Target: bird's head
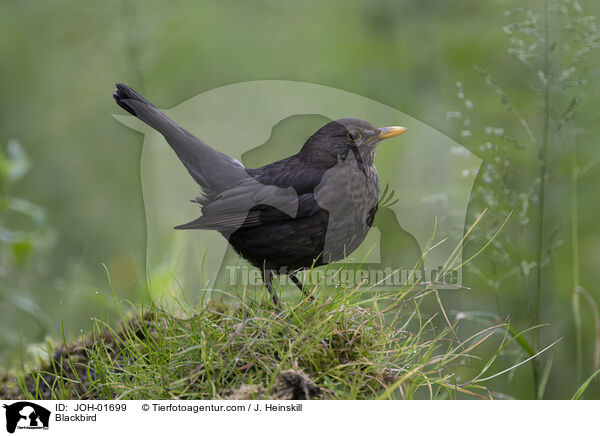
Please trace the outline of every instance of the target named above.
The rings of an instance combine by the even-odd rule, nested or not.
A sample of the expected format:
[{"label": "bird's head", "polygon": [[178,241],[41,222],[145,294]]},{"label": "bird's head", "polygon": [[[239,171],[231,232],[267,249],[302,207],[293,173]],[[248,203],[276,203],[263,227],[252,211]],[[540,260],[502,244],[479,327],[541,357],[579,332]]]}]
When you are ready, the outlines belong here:
[{"label": "bird's head", "polygon": [[336,164],[339,156],[345,160],[349,152],[359,153],[365,165],[372,165],[374,160],[376,147],[378,143],[385,139],[391,138],[407,131],[406,128],[397,126],[377,128],[368,122],[359,119],[345,118],[330,122],[322,127],[307,140],[299,153],[300,157],[309,161],[313,164],[327,168]]}]

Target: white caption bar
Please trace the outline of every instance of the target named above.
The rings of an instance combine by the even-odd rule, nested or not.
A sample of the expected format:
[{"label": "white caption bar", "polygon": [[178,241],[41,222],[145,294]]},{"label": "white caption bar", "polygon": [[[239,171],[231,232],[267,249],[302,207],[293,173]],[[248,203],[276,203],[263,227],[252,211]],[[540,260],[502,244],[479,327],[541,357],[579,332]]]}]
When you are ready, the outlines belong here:
[{"label": "white caption bar", "polygon": [[318,434],[367,435],[372,434],[431,435],[487,435],[528,434],[561,435],[573,433],[598,434],[597,413],[599,401],[511,401],[329,401],[150,401],[0,401],[3,405],[0,434],[13,434],[17,435],[38,434],[34,430],[44,429],[43,435],[126,435],[130,434],[159,435],[182,434],[284,435],[307,434],[308,430]]}]

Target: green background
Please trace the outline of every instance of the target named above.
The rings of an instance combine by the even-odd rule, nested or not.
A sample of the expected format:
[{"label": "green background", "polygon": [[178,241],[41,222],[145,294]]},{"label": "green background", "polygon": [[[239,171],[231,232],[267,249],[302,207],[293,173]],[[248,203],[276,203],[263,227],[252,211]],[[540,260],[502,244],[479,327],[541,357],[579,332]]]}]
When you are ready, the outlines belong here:
[{"label": "green background", "polygon": [[[531,86],[539,76],[509,56],[510,36],[502,28],[515,20],[503,12],[522,5],[517,1],[465,0],[282,2],[107,1],[99,3],[68,1],[0,1],[0,146],[15,138],[26,152],[31,169],[24,177],[4,188],[4,198],[24,198],[46,211],[42,225],[4,208],[0,212],[0,228],[24,232],[26,241],[16,244],[1,238],[0,281],[0,357],[5,363],[23,354],[29,343],[43,341],[46,334],[59,338],[61,315],[68,336],[88,331],[94,318],[114,312],[104,263],[117,296],[139,303],[145,281],[145,224],[139,169],[142,137],[113,120],[112,113],[120,113],[111,96],[115,82],[128,83],[161,107],[172,107],[192,96],[223,85],[250,80],[277,79],[305,81],[335,87],[374,99],[426,122],[484,158],[478,146],[486,142],[485,127],[503,128],[507,133],[522,139],[519,123],[473,66],[477,65],[491,73],[539,139],[543,128],[543,107]],[[583,133],[567,142],[553,134],[549,141],[549,175],[545,213],[544,251],[547,262],[543,270],[540,305],[541,322],[551,324],[542,329],[541,346],[564,339],[543,356],[541,368],[549,368],[544,398],[569,398],[594,369],[594,349],[599,333],[594,323],[593,305],[581,299],[582,357],[576,360],[576,325],[572,309],[574,264],[579,268],[580,285],[596,300],[600,298],[599,171],[593,166],[577,186],[579,261],[573,259],[571,162],[575,143],[580,167],[598,158],[598,87],[591,83],[577,91],[558,91],[551,112],[559,117],[573,93],[585,96],[571,127]],[[523,214],[514,213],[492,249],[476,259],[462,280],[472,291],[443,297],[450,313],[482,311],[512,322],[519,331],[535,324],[531,305],[535,291],[535,255],[538,219],[533,206]],[[521,192],[535,204],[536,154],[526,140],[519,139],[524,150],[510,149],[510,166],[504,174],[517,198]],[[490,388],[509,397],[534,398],[531,366],[524,366],[489,383]],[[470,112],[472,136],[464,136],[447,111],[465,111],[464,100],[457,97],[457,80],[475,106]],[[492,219],[482,226],[480,240],[486,240],[486,229],[496,229],[513,205],[501,198],[488,214]],[[495,364],[500,369],[527,357],[516,349],[505,352]],[[485,192],[474,193],[470,213],[474,216],[485,207]],[[552,37],[567,55],[574,49],[561,46],[562,30],[557,18]],[[600,12],[600,5],[593,1],[581,2],[586,16]],[[600,399],[600,386],[595,381],[585,395]],[[597,51],[585,55],[587,65],[599,65]],[[569,56],[556,55],[558,74]],[[543,1],[533,1],[529,6],[541,12]],[[476,184],[486,186],[482,173]],[[482,245],[476,238],[472,253]]]}]

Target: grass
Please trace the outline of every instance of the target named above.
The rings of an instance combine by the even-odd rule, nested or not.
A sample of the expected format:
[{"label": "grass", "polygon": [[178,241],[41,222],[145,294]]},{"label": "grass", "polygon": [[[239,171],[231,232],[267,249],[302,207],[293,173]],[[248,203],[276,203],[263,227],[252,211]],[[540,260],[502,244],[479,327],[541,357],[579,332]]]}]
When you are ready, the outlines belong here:
[{"label": "grass", "polygon": [[[538,227],[537,248],[536,257],[537,261],[536,276],[535,299],[534,305],[535,309],[535,325],[539,325],[541,321],[541,307],[542,277],[543,279],[542,268],[544,263],[544,259],[545,207],[545,202],[547,175],[548,146],[550,131],[550,118],[551,78],[550,67],[551,63],[550,56],[550,0],[544,0],[544,7],[543,42],[544,46],[543,57],[543,107],[544,111],[543,118],[542,141],[538,151],[539,161],[538,217],[539,221]],[[536,361],[535,381],[536,385],[536,399],[541,398],[543,395],[539,388],[540,385],[538,377],[539,371],[539,365]],[[535,336],[535,345],[536,349],[540,349],[541,343],[541,334],[538,329]]]},{"label": "grass", "polygon": [[[147,309],[133,307],[116,328],[97,320],[95,331],[87,337],[48,348],[46,362],[36,369],[29,368],[4,388],[3,397],[41,399],[225,399],[264,398],[295,399],[318,398],[328,399],[425,398],[493,398],[494,394],[480,383],[497,375],[485,375],[499,353],[515,339],[505,324],[492,325],[462,341],[457,338],[457,323],[451,324],[441,304],[438,291],[428,286],[411,285],[394,292],[375,292],[365,285],[332,293],[318,286],[313,289],[314,301],[299,296],[286,302],[281,312],[275,313],[265,293],[258,293],[263,299],[245,291],[240,298],[224,295],[204,299],[193,307],[177,300],[177,313],[167,312],[155,305]],[[498,350],[477,372],[472,364],[480,347],[493,336],[503,338]],[[428,303],[439,304],[439,312],[427,316],[421,308]]]},{"label": "grass", "polygon": [[[565,294],[563,286],[549,277],[555,275],[563,237],[572,242],[569,263],[572,267],[571,301],[574,326],[574,355],[577,386],[582,384],[587,370],[594,374],[600,364],[600,347],[597,304],[591,294],[582,286],[580,274],[579,231],[580,208],[578,182],[596,163],[577,159],[577,143],[587,132],[588,125],[582,120],[581,101],[593,99],[598,73],[594,56],[600,48],[600,35],[597,19],[584,11],[577,0],[542,0],[504,13],[510,22],[503,28],[508,37],[510,56],[518,61],[538,106],[523,112],[524,100],[513,100],[492,75],[480,68],[475,68],[500,99],[501,103],[514,118],[506,130],[502,127],[489,127],[496,119],[488,119],[481,130],[472,121],[474,102],[466,98],[461,81],[457,83],[459,97],[465,110],[449,112],[448,117],[457,120],[457,132],[466,128],[474,150],[479,151],[485,163],[480,170],[482,182],[475,186],[470,204],[482,204],[490,208],[490,214],[500,220],[511,210],[520,218],[517,226],[511,226],[501,240],[496,240],[491,250],[470,269],[484,279],[497,294],[498,314],[502,314],[499,287],[503,286],[504,301],[515,298],[507,294],[507,290],[521,288],[528,314],[530,326],[538,326],[544,322],[544,308],[554,289],[558,295]],[[543,399],[553,360],[551,355],[542,367],[539,359],[532,361],[533,398]],[[557,223],[555,204],[570,204],[570,235],[563,234],[561,223]],[[563,172],[560,162],[564,158],[571,160],[569,193],[567,198],[561,191]],[[537,352],[543,348],[541,330],[536,328],[533,337],[533,345],[527,353]],[[594,314],[594,323],[583,323],[581,296]],[[594,346],[584,346],[584,338],[593,332]],[[518,180],[525,167],[531,175],[537,174],[537,178],[528,177]],[[592,366],[584,364],[590,354]],[[480,133],[474,136],[471,131]]]},{"label": "grass", "polygon": [[[153,300],[149,307],[118,301],[111,283],[110,288],[121,320],[116,326],[97,319],[92,333],[77,340],[67,340],[63,331],[62,344],[45,346],[41,364],[25,359],[26,365],[16,377],[3,376],[0,397],[15,399],[403,399],[505,398],[504,394],[491,391],[483,383],[516,370],[553,346],[557,341],[539,351],[530,346],[524,337],[542,326],[533,327],[521,332],[499,318],[473,312],[459,312],[452,321],[444,307],[435,282],[423,282],[416,273],[423,267],[424,257],[415,268],[410,284],[390,289],[364,283],[345,287],[315,284],[310,293],[314,300],[297,292],[287,295],[284,288],[276,289],[285,301],[280,311],[275,311],[266,292],[252,292],[246,287],[222,291],[207,291],[194,305],[175,295],[164,307]],[[470,227],[444,267],[444,273],[464,266],[459,254],[485,210]],[[511,353],[509,346],[525,351],[526,357],[507,366],[505,357]],[[467,326],[468,336],[461,340],[462,324],[474,321],[484,329]],[[432,238],[424,256],[437,246]],[[453,292],[468,292],[468,288],[459,285]],[[491,239],[496,239],[506,220]]]}]

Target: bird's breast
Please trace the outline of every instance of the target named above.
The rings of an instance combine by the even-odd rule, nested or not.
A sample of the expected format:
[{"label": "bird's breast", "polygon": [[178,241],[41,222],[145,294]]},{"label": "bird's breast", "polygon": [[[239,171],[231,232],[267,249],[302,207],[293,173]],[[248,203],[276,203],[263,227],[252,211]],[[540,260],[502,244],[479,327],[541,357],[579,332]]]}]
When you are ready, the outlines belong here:
[{"label": "bird's breast", "polygon": [[328,212],[328,220],[323,253],[323,257],[326,262],[332,262],[343,259],[355,250],[366,237],[373,220],[379,196],[379,177],[374,166],[368,167],[364,170],[350,166],[343,166],[325,174],[321,183],[322,189],[316,188],[315,199],[320,207]]}]

